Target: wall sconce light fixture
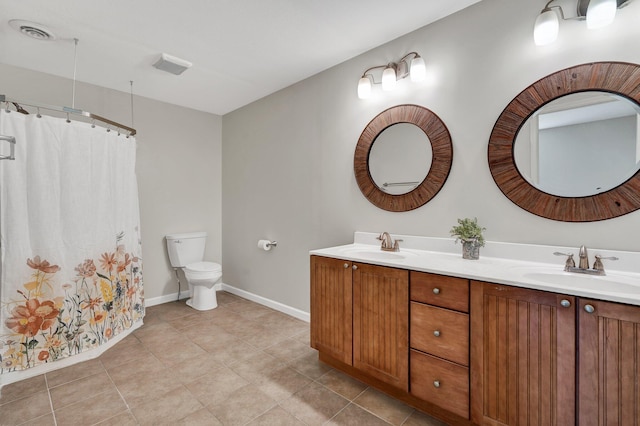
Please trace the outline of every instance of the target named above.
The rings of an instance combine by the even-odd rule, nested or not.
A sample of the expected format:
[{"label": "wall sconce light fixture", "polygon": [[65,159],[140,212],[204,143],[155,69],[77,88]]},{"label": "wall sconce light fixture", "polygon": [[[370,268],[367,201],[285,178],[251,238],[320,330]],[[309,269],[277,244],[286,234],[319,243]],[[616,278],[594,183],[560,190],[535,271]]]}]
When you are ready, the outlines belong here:
[{"label": "wall sconce light fixture", "polygon": [[[373,84],[381,84],[382,90],[389,91],[395,88],[397,81],[409,76],[413,82],[424,80],[426,76],[426,69],[424,59],[416,52],[410,52],[404,56],[397,62],[392,62],[385,65],[376,66],[368,68],[363,74],[358,83],[358,88],[357,92],[360,99],[370,98]],[[383,70],[379,81],[376,80],[372,71]]]},{"label": "wall sconce light fixture", "polygon": [[559,31],[560,19],[565,20],[571,19],[582,20],[586,20],[588,30],[589,29],[601,28],[610,24],[614,21],[617,10],[627,5],[632,0],[577,0],[576,16],[569,17],[565,17],[564,11],[560,5],[553,5],[558,0],[550,0],[538,16],[534,25],[534,41],[536,45],[541,46],[550,44],[556,41]]}]

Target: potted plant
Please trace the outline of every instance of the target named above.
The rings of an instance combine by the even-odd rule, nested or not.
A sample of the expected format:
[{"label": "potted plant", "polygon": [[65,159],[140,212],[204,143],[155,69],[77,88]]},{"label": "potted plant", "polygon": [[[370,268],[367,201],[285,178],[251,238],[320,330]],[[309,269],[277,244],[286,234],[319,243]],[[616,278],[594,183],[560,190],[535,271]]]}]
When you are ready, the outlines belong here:
[{"label": "potted plant", "polygon": [[477,218],[472,219],[468,218],[457,220],[458,224],[457,226],[453,226],[450,232],[451,235],[456,237],[456,243],[461,240],[463,248],[462,253],[464,259],[471,259],[475,260],[479,258],[479,248],[485,245],[485,241],[482,232],[487,228],[480,227],[477,222]]}]

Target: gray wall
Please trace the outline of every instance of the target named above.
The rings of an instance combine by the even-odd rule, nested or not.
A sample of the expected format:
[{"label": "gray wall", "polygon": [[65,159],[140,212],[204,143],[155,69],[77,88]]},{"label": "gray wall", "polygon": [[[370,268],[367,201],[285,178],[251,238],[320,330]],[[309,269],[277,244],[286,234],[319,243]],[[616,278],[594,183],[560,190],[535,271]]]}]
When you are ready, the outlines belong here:
[{"label": "gray wall", "polygon": [[[138,132],[137,169],[142,229],[145,298],[154,299],[177,292],[178,288],[166,254],[164,236],[168,233],[205,230],[209,233],[207,257],[212,260],[221,261],[221,117],[136,96],[134,100],[134,126]],[[0,64],[0,93],[16,99],[35,101],[45,104],[71,106],[71,80]],[[125,124],[131,124],[130,94],[78,82],[76,90],[76,107]],[[129,88],[129,82],[123,82],[124,91]]]},{"label": "gray wall", "polygon": [[[476,217],[486,229],[486,239],[496,241],[596,247],[623,250],[640,250],[640,243],[628,231],[640,229],[640,211],[612,220],[589,223],[562,223],[534,216],[511,203],[494,184],[487,165],[487,142],[494,123],[509,101],[528,85],[550,73],[576,64],[604,60],[640,63],[640,50],[632,47],[640,38],[640,2],[633,2],[621,12],[612,27],[588,32],[584,22],[563,21],[558,42],[548,47],[535,47],[532,36],[533,22],[547,0],[487,0],[224,116],[223,121],[223,266],[225,283],[306,311],[309,307],[309,249],[349,243],[355,230],[446,237],[458,217]],[[430,203],[412,212],[392,213],[377,209],[360,194],[353,173],[353,154],[359,135],[369,121],[382,110],[401,103],[415,103],[431,109],[446,123],[452,136],[454,148],[453,168],[443,189]],[[402,80],[395,91],[375,99],[359,100],[356,94],[357,81],[366,68],[395,60],[416,49],[425,59],[432,80],[421,85]],[[259,238],[277,239],[278,247],[268,253],[255,248]]]}]

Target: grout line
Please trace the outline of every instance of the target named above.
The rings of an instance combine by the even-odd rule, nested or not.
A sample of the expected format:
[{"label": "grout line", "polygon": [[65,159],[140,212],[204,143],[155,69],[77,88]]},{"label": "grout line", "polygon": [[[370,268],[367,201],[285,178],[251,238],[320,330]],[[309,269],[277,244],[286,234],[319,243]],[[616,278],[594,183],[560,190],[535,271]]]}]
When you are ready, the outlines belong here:
[{"label": "grout line", "polygon": [[44,374],[45,384],[47,391],[52,415],[54,423],[54,426],[57,426],[57,420],[55,412],[53,405],[51,394],[48,382],[48,379],[46,374]]}]

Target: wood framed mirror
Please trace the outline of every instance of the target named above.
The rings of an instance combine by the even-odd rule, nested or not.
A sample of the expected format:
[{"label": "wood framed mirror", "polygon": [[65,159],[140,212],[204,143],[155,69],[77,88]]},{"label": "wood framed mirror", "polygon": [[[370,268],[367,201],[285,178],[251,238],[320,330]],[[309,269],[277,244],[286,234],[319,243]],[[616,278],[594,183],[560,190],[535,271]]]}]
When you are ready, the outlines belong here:
[{"label": "wood framed mirror", "polygon": [[[451,139],[448,129],[439,117],[428,109],[420,106],[407,104],[392,107],[377,115],[364,129],[358,141],[354,156],[354,166],[355,178],[362,193],[371,203],[384,210],[395,212],[409,211],[424,205],[434,197],[444,185],[451,168],[453,152]],[[382,158],[382,162],[386,161],[398,171],[406,172],[410,163],[415,163],[417,157],[422,165],[410,178],[400,177],[395,181],[380,183],[380,178],[373,179],[370,158],[375,141],[381,141],[384,132],[385,144],[393,144],[395,139],[402,148],[396,150],[408,157],[404,160],[389,156]],[[410,144],[397,140],[399,134],[418,134],[424,140]],[[409,186],[409,190],[394,193],[388,189],[395,186]],[[414,146],[420,153],[405,152],[404,146]],[[408,128],[403,123],[415,126],[420,130]],[[420,147],[421,143],[424,147],[425,154]],[[385,151],[392,152],[394,146]],[[398,125],[391,133],[391,127]]]},{"label": "wood framed mirror", "polygon": [[[596,189],[592,195],[573,196],[555,195],[539,189],[533,185],[524,177],[515,160],[514,149],[516,138],[529,118],[550,102],[572,94],[591,92],[611,93],[628,101],[635,109],[640,109],[640,65],[620,62],[598,62],[579,65],[556,72],[535,82],[520,93],[509,103],[497,120],[490,136],[488,148],[488,157],[489,167],[494,180],[506,197],[523,209],[536,215],[553,220],[569,222],[586,222],[602,220],[618,217],[640,209],[640,171],[636,166],[630,177],[612,188],[600,192]],[[597,149],[608,150],[607,139],[603,138]],[[637,142],[636,155],[640,160],[640,142]],[[575,179],[567,171],[564,179]],[[636,141],[640,141],[640,135],[636,135]]]}]

